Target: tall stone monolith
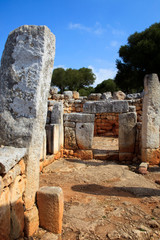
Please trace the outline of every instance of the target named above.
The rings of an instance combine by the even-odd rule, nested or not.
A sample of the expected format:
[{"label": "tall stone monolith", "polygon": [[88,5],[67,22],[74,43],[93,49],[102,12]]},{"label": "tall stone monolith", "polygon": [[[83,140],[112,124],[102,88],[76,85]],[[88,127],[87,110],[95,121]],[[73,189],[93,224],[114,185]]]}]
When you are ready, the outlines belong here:
[{"label": "tall stone monolith", "polygon": [[17,147],[26,147],[28,150],[28,157],[26,162],[27,166],[27,179],[25,195],[25,209],[28,210],[32,208],[35,201],[35,194],[39,186],[39,162],[42,144],[43,144],[43,138],[47,112],[47,101],[51,78],[55,52],[55,37],[46,26],[31,26],[25,25],[16,29],[9,34],[2,57],[0,71],[0,144]]},{"label": "tall stone monolith", "polygon": [[160,161],[160,154],[159,147],[160,143],[159,138],[160,115],[160,85],[159,80],[157,74],[149,74],[151,75],[146,75],[144,81],[144,94],[143,105],[142,126],[142,160],[151,164],[158,164]]}]

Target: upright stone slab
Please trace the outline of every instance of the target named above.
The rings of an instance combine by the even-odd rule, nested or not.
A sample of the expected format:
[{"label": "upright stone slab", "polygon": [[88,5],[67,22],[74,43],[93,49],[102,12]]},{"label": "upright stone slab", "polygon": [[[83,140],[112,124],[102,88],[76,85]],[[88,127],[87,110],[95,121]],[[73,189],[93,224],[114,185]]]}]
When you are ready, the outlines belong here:
[{"label": "upright stone slab", "polygon": [[64,144],[64,137],[63,122],[63,104],[62,100],[61,102],[54,101],[53,109],[51,113],[51,124],[59,124],[59,141],[57,138],[58,144],[59,151],[63,146]]},{"label": "upright stone slab", "polygon": [[137,114],[134,112],[131,112],[129,113],[120,114],[119,117],[119,159],[123,161],[128,160],[132,160],[134,151],[135,151],[136,136],[136,132]]},{"label": "upright stone slab", "polygon": [[79,149],[91,149],[93,140],[94,130],[94,123],[90,122],[91,123],[76,123],[76,141]]},{"label": "upright stone slab", "polygon": [[151,164],[158,164],[160,161],[159,144],[160,146],[159,135],[160,115],[160,85],[159,80],[157,74],[149,74],[151,75],[146,75],[144,81],[144,94],[143,105],[142,126],[142,161],[148,162]]},{"label": "upright stone slab", "polygon": [[25,208],[30,209],[33,205],[35,201],[35,194],[39,186],[39,162],[41,149],[43,142],[43,133],[45,126],[47,111],[47,101],[50,84],[55,51],[55,37],[46,26],[31,26],[25,25],[18,28],[9,34],[2,57],[1,63],[0,74],[0,144],[24,148],[28,148],[27,171],[26,170],[27,177],[27,181],[25,195]]}]

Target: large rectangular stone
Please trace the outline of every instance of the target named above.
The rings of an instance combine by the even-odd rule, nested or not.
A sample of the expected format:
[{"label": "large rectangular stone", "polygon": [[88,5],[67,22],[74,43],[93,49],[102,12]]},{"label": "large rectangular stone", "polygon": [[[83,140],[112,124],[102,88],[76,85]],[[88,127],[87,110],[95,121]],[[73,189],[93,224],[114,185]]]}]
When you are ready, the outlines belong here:
[{"label": "large rectangular stone", "polygon": [[62,228],[63,209],[64,205],[63,192],[61,188],[59,187],[50,187],[44,186],[46,187],[41,187],[37,193],[37,202],[39,213],[40,226],[45,229],[49,231],[57,234],[61,234]]},{"label": "large rectangular stone", "polygon": [[132,112],[128,113],[120,114],[119,117],[119,151],[122,153],[132,153],[135,151],[136,135],[136,129],[137,117],[136,113]]},{"label": "large rectangular stone", "polygon": [[25,148],[18,148],[5,146],[5,147],[0,148],[0,174],[5,173],[6,173],[18,163],[21,159],[22,158],[27,154],[27,149]]},{"label": "large rectangular stone", "polygon": [[91,149],[92,145],[94,130],[94,123],[76,123],[76,141],[79,149]]},{"label": "large rectangular stone", "polygon": [[73,122],[83,123],[87,123],[94,122],[95,115],[93,114],[77,113],[69,113],[64,114],[64,121]]},{"label": "large rectangular stone", "polygon": [[114,100],[116,101],[100,101],[90,102],[86,102],[83,106],[83,112],[86,113],[94,114],[99,113],[124,113],[129,111],[129,106],[127,101],[117,100],[119,101]]}]

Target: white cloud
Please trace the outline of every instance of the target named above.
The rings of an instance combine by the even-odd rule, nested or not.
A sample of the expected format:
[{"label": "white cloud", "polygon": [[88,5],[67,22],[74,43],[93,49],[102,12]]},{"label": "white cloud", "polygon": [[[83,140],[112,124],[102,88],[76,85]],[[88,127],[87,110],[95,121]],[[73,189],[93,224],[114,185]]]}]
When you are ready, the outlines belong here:
[{"label": "white cloud", "polygon": [[93,86],[95,86],[93,87],[97,86],[97,84],[101,83],[101,82],[110,78],[113,79],[115,76],[117,71],[115,69],[111,68],[105,69],[107,68],[101,68],[97,69],[92,66],[88,66],[88,68],[92,69],[93,72],[96,76],[96,80]]},{"label": "white cloud", "polygon": [[107,24],[107,28],[110,30],[113,35],[118,36],[124,36],[125,34],[125,32],[124,31],[113,27],[109,24]]},{"label": "white cloud", "polygon": [[104,27],[103,29],[100,23],[99,22],[95,22],[97,23],[92,27],[88,27],[82,24],[78,23],[70,23],[68,26],[69,29],[72,30],[79,30],[92,33],[96,35],[100,35],[104,33],[105,31]]},{"label": "white cloud", "polygon": [[85,26],[79,23],[73,24],[74,23],[70,23],[68,27],[69,29],[74,30],[76,29],[85,31],[90,32],[91,32],[91,28]]},{"label": "white cloud", "polygon": [[113,47],[117,47],[119,43],[117,43],[119,42],[114,40],[110,42],[110,46]]}]

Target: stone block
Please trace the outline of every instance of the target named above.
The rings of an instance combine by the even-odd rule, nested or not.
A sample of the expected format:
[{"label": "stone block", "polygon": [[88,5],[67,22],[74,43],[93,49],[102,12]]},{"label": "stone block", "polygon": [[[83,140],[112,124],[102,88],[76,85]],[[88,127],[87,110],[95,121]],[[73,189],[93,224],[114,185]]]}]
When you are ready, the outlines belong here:
[{"label": "stone block", "polygon": [[11,204],[15,204],[13,203],[17,202],[18,199],[21,198],[25,190],[25,188],[26,180],[22,177],[24,176],[17,176],[14,182],[14,184],[13,182],[10,186],[10,198]]},{"label": "stone block", "polygon": [[83,108],[83,112],[86,113],[94,114],[99,113],[125,113],[129,111],[129,106],[127,101],[119,101],[113,100],[115,101],[102,101],[92,102],[88,102],[84,103]]},{"label": "stone block", "polygon": [[41,187],[37,193],[37,203],[39,212],[40,226],[45,229],[53,233],[60,234],[61,234],[62,228],[63,208],[64,202],[62,189],[59,187],[49,187],[45,186],[47,187]]},{"label": "stone block", "polygon": [[79,149],[91,149],[92,145],[94,130],[94,123],[76,123],[76,141]]},{"label": "stone block", "polygon": [[135,149],[136,137],[136,129],[137,117],[136,113],[132,112],[131,113],[127,113],[121,114],[119,116],[119,151],[122,153],[134,153]]},{"label": "stone block", "polygon": [[51,86],[50,89],[50,93],[51,95],[59,93],[58,92],[58,88],[56,87]]},{"label": "stone block", "polygon": [[71,91],[64,91],[63,94],[65,99],[69,99],[73,98],[73,92]]},{"label": "stone block", "polygon": [[22,158],[27,154],[27,149],[25,148],[19,148],[4,146],[6,147],[0,148],[0,174],[5,173],[6,173],[18,163],[21,159]]},{"label": "stone block", "polygon": [[69,127],[65,127],[64,136],[65,136],[64,143],[66,149],[77,149],[78,147],[76,141],[76,136],[75,129]]},{"label": "stone block", "polygon": [[129,112],[136,112],[136,107],[134,106],[129,106]]},{"label": "stone block", "polygon": [[79,92],[75,91],[73,91],[73,98],[75,99],[79,99]]},{"label": "stone block", "polygon": [[10,231],[11,227],[10,222],[11,215],[10,214],[10,195],[9,188],[5,188],[1,194],[0,197],[0,239],[5,240],[10,240]]},{"label": "stone block", "polygon": [[3,178],[3,182],[5,187],[11,185],[9,184],[13,183],[17,176],[21,174],[21,168],[19,164],[17,164],[17,165],[8,172],[7,172]]},{"label": "stone block", "polygon": [[47,123],[46,127],[47,143],[47,153],[54,154],[56,154],[60,149],[60,124],[52,124],[48,125]]},{"label": "stone block", "polygon": [[126,94],[121,91],[116,91],[118,92],[114,92],[113,95],[113,99],[118,100],[124,100],[126,98]]},{"label": "stone block", "polygon": [[65,115],[64,113],[64,121],[72,122],[85,123],[94,122],[95,115],[93,114],[76,113],[69,113],[71,114],[66,113]]},{"label": "stone block", "polygon": [[112,97],[112,96],[111,92],[106,92],[102,94],[101,99],[106,100],[113,98]]},{"label": "stone block", "polygon": [[25,226],[24,231],[26,236],[29,237],[33,235],[38,229],[39,225],[39,219],[38,210],[36,206],[33,207],[33,208],[27,211],[25,211],[24,216]]},{"label": "stone block", "polygon": [[88,100],[90,100],[97,101],[101,99],[102,94],[100,93],[92,93],[88,96]]},{"label": "stone block", "polygon": [[64,127],[76,128],[74,127],[76,127],[76,123],[74,122],[72,122],[64,121]]},{"label": "stone block", "polygon": [[24,201],[23,203],[22,198],[19,199],[15,202],[12,204],[11,211],[11,239],[17,239],[21,236],[23,236],[24,224],[24,206],[23,208]]},{"label": "stone block", "polygon": [[156,165],[160,164],[160,149],[146,149],[142,148],[141,154],[141,158],[142,162],[146,162],[150,164],[148,165]]},{"label": "stone block", "polygon": [[53,109],[51,113],[51,124],[63,124],[63,104],[62,102],[58,102],[54,101]]}]

